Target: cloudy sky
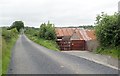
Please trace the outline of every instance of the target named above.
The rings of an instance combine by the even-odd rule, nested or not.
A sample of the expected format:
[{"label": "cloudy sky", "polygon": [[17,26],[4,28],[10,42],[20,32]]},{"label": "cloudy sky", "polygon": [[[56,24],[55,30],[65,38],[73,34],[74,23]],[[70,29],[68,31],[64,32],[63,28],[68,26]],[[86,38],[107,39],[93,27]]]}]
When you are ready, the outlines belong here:
[{"label": "cloudy sky", "polygon": [[25,25],[37,27],[39,27],[41,23],[47,22],[48,20],[53,23],[56,25],[54,26],[74,26],[85,25],[89,25],[94,24],[96,15],[101,13],[102,12],[108,13],[109,14],[113,14],[113,13],[118,11],[118,4],[119,0],[0,0],[0,26],[7,25],[11,25],[14,21],[18,20],[22,20],[23,21]]}]

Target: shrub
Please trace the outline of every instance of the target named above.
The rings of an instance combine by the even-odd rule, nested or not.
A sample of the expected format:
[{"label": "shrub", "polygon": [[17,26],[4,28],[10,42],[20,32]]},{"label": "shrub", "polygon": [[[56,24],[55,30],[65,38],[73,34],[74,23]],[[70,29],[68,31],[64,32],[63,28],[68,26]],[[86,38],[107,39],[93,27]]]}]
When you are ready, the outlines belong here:
[{"label": "shrub", "polygon": [[3,38],[7,41],[10,41],[12,37],[17,37],[18,36],[18,32],[16,28],[15,28],[11,30],[6,30],[8,29],[4,27],[3,29],[2,27],[2,34]]},{"label": "shrub", "polygon": [[30,34],[32,36],[38,36],[39,30],[39,28],[29,27],[25,27],[25,31],[23,31],[27,34]]},{"label": "shrub", "polygon": [[7,73],[7,71],[10,61],[11,54],[11,50],[14,45],[16,40],[17,40],[18,36],[18,32],[16,28],[9,30],[7,30],[7,27],[2,27],[2,73],[5,74]]},{"label": "shrub", "polygon": [[56,37],[54,25],[49,23],[49,21],[47,24],[43,23],[45,24],[41,24],[39,32],[39,37],[42,38],[46,39],[47,40],[56,40]]},{"label": "shrub", "polygon": [[116,13],[113,15],[109,15],[102,13],[102,14],[97,16],[96,19],[97,23],[96,21],[96,34],[97,38],[100,43],[101,46],[104,47],[102,46],[107,47],[115,47],[120,45],[120,24],[117,23],[119,23],[118,16],[120,16]]}]

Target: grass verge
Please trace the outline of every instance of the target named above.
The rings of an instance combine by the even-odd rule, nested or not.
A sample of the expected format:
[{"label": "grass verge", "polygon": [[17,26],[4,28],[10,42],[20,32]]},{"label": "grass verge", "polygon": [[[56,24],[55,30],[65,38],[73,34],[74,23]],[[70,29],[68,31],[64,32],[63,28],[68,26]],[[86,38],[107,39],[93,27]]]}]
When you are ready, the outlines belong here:
[{"label": "grass verge", "polygon": [[97,49],[96,52],[98,54],[108,55],[114,57],[112,58],[116,58],[120,59],[120,48],[119,47],[109,48],[111,47],[107,48],[105,47],[101,47]]},{"label": "grass verge", "polygon": [[2,75],[2,37],[0,35],[0,75]]},{"label": "grass verge", "polygon": [[11,59],[11,55],[12,49],[18,37],[14,38],[11,38],[8,43],[3,37],[2,40],[2,74],[6,74],[8,69],[9,64]]},{"label": "grass verge", "polygon": [[55,51],[59,51],[59,49],[57,43],[55,41],[42,39],[35,36],[32,36],[27,34],[27,37],[31,40],[38,44],[43,46],[47,48]]}]

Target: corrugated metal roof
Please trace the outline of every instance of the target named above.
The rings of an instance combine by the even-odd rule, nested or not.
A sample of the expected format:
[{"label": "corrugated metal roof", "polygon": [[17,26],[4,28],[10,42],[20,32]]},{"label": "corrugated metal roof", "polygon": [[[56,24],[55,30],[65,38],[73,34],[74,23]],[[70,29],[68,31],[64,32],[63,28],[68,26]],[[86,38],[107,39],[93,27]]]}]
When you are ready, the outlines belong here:
[{"label": "corrugated metal roof", "polygon": [[71,35],[71,40],[83,40],[83,38],[80,32],[78,31],[80,30],[75,30],[72,36]]},{"label": "corrugated metal roof", "polygon": [[[95,32],[94,30],[90,30],[79,28],[57,28],[55,29],[57,37],[70,36],[71,36],[71,39],[75,39],[79,40],[77,39],[82,40],[87,40],[85,41],[90,40],[96,39]],[[75,38],[75,36],[76,36],[76,37]]]},{"label": "corrugated metal roof", "polygon": [[89,40],[93,40],[96,39],[95,32],[95,30],[86,30],[86,32],[89,38],[92,38]]}]

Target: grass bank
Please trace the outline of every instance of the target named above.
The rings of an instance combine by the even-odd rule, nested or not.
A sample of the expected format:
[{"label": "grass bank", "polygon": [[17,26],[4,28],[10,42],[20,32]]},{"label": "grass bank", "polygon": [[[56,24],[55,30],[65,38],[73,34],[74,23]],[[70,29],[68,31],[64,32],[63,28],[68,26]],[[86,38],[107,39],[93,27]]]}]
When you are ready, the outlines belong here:
[{"label": "grass bank", "polygon": [[[0,35],[0,76],[2,73],[2,37]],[[1,32],[1,28],[0,30]]]},{"label": "grass bank", "polygon": [[120,59],[120,47],[112,47],[114,48],[110,47],[101,47],[97,49],[96,52],[98,54],[108,55],[114,58],[116,58]]},{"label": "grass bank", "polygon": [[8,69],[9,64],[11,59],[11,55],[12,49],[17,39],[18,38],[11,38],[11,39],[8,43],[3,37],[2,39],[2,74],[6,74]]},{"label": "grass bank", "polygon": [[8,69],[9,64],[11,59],[11,55],[12,49],[18,37],[18,33],[19,34],[16,29],[15,27],[15,29],[7,30],[7,27],[2,27],[2,38],[1,36],[2,40],[2,74],[6,74]]},{"label": "grass bank", "polygon": [[37,37],[38,36],[33,36],[26,34],[28,38],[38,44],[43,46],[47,48],[55,51],[59,51],[59,49],[57,43],[55,41],[42,39]]}]

